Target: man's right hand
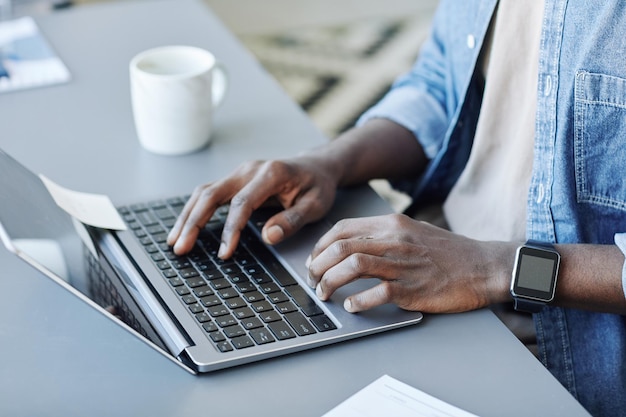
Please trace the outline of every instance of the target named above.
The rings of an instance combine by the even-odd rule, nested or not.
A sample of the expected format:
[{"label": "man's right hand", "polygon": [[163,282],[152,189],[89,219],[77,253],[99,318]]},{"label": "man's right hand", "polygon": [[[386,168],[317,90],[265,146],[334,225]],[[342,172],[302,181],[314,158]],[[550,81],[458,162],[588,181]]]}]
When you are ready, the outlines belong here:
[{"label": "man's right hand", "polygon": [[223,231],[219,253],[219,257],[225,259],[230,257],[236,249],[242,231],[254,210],[258,208],[270,198],[276,198],[285,209],[268,219],[262,231],[263,240],[269,244],[275,244],[292,235],[306,224],[322,218],[328,211],[334,202],[338,180],[327,167],[321,167],[318,159],[306,155],[286,160],[258,161],[244,163],[231,175],[221,180],[199,186],[194,191],[169,234],[167,243],[172,246],[176,254],[183,254],[191,250],[195,243],[199,232],[211,218],[218,207],[230,202],[230,208]]}]

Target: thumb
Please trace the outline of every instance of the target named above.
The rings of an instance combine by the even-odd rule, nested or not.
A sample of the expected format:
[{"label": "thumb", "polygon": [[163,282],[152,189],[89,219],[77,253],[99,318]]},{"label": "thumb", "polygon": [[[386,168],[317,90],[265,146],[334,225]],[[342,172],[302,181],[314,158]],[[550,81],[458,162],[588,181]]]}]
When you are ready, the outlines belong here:
[{"label": "thumb", "polygon": [[298,203],[291,207],[287,208],[268,219],[262,230],[262,237],[265,243],[272,245],[276,244],[291,236],[299,230],[305,225],[309,223],[320,219],[325,215],[327,210],[322,209],[316,204],[308,204],[305,199],[301,199]]}]

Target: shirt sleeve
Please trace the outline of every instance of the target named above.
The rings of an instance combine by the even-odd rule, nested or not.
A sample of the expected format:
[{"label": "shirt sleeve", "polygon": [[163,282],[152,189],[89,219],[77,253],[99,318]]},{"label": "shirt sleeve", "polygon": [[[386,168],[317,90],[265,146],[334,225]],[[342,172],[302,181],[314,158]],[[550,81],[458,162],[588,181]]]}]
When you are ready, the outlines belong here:
[{"label": "shirt sleeve", "polygon": [[[626,233],[616,233],[614,237],[614,239],[615,243],[618,247],[625,255],[626,257]],[[625,296],[626,298],[626,263],[625,263],[622,270],[622,285]]]},{"label": "shirt sleeve", "polygon": [[412,132],[422,146],[427,157],[432,159],[441,147],[449,124],[448,106],[446,102],[451,94],[445,90],[449,82],[450,75],[446,69],[444,36],[445,32],[445,21],[440,7],[434,18],[431,33],[422,46],[419,56],[409,72],[398,77],[393,84],[389,92],[376,104],[362,115],[357,122],[357,126],[361,126],[369,120],[375,118],[385,118],[399,124]]}]

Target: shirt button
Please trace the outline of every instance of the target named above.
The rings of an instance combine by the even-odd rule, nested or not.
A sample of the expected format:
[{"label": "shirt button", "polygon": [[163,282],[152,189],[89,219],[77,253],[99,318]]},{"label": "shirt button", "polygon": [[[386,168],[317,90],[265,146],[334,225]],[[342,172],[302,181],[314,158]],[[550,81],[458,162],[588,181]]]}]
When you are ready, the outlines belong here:
[{"label": "shirt button", "polygon": [[540,183],[538,187],[537,193],[537,195],[538,193],[536,202],[539,204],[543,201],[545,192],[544,193],[544,188],[543,184]]},{"label": "shirt button", "polygon": [[467,44],[468,48],[473,49],[476,45],[476,40],[474,36],[475,35],[469,34],[467,37]]},{"label": "shirt button", "polygon": [[545,79],[544,90],[544,96],[546,96],[546,97],[550,95],[552,88],[552,77],[549,75],[547,75]]}]

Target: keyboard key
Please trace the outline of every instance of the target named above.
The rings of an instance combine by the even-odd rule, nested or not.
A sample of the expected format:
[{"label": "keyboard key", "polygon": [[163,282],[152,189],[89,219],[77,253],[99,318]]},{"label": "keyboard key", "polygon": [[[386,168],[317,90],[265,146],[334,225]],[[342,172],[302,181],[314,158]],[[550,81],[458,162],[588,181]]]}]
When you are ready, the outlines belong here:
[{"label": "keyboard key", "polygon": [[231,298],[238,297],[238,293],[234,288],[230,287],[226,288],[218,290],[217,289],[217,293],[222,299],[226,300]]},{"label": "keyboard key", "polygon": [[201,297],[200,301],[206,308],[219,305],[223,304],[219,297],[215,295],[210,295],[212,296]]},{"label": "keyboard key", "polygon": [[261,293],[257,291],[252,291],[254,292],[248,292],[243,294],[243,298],[250,303],[252,303],[265,300],[265,298]]},{"label": "keyboard key", "polygon": [[200,312],[204,311],[204,309],[200,304],[196,303],[197,304],[193,304],[188,307],[192,314],[202,313]]},{"label": "keyboard key", "polygon": [[139,212],[136,212],[136,217],[139,222],[143,225],[145,226],[149,226],[158,225],[158,221],[151,211],[148,211],[147,209]]},{"label": "keyboard key", "polygon": [[222,279],[223,278],[223,274],[216,269],[212,269],[214,270],[209,270],[202,272],[202,275],[206,280],[211,281],[218,279]]},{"label": "keyboard key", "polygon": [[202,324],[202,326],[206,332],[211,333],[211,332],[215,332],[219,329],[218,328],[214,321],[213,323],[212,321],[210,322],[206,322]]},{"label": "keyboard key", "polygon": [[229,275],[240,274],[242,271],[240,267],[234,263],[229,263],[231,264],[226,264],[219,267],[219,268],[224,275]]},{"label": "keyboard key", "polygon": [[190,294],[190,290],[185,286],[180,286],[176,288],[176,290],[177,294],[182,297],[188,294]]},{"label": "keyboard key", "polygon": [[250,282],[248,277],[246,276],[242,273],[237,273],[239,274],[234,274],[232,275],[230,274],[226,276],[229,281],[233,284],[241,284]]},{"label": "keyboard key", "polygon": [[275,338],[272,336],[271,332],[264,328],[259,328],[261,329],[255,329],[250,331],[250,335],[257,344],[260,345],[273,342],[275,341]]},{"label": "keyboard key", "polygon": [[158,225],[156,225],[152,226],[146,227],[146,231],[151,235],[155,235],[161,233],[166,233],[166,231],[162,226]]},{"label": "keyboard key", "polygon": [[202,286],[196,287],[192,290],[196,296],[201,298],[207,296],[212,295],[214,294],[210,287],[204,285]]},{"label": "keyboard key", "polygon": [[265,272],[259,272],[250,275],[251,280],[259,285],[263,285],[265,284],[272,283],[273,281],[269,274]]},{"label": "keyboard key", "polygon": [[298,309],[291,301],[287,301],[287,302],[280,303],[275,305],[276,308],[280,313],[285,314],[290,312],[297,311]]},{"label": "keyboard key", "polygon": [[255,313],[248,307],[242,307],[244,308],[239,308],[233,311],[232,314],[236,317],[241,320],[252,317],[255,317]]},{"label": "keyboard key", "polygon": [[285,317],[289,323],[295,330],[300,336],[305,336],[311,334],[317,333],[317,332],[305,317],[299,312],[294,312],[286,314],[285,313]]},{"label": "keyboard key", "polygon": [[271,294],[280,291],[280,289],[277,284],[273,283],[275,282],[271,282],[269,283],[260,285],[260,290],[265,294]]},{"label": "keyboard key", "polygon": [[209,336],[213,342],[221,342],[223,341],[227,339],[221,331],[214,331],[209,334]]},{"label": "keyboard key", "polygon": [[195,303],[196,303],[196,298],[192,294],[188,294],[182,297],[181,298],[184,303],[189,305]]},{"label": "keyboard key", "polygon": [[211,317],[205,312],[200,313],[195,315],[197,321],[201,323],[205,323],[211,321]]},{"label": "keyboard key", "polygon": [[165,260],[165,256],[161,253],[160,252],[151,255],[151,259],[155,262],[159,262]]},{"label": "keyboard key", "polygon": [[187,284],[190,288],[194,288],[194,289],[199,287],[206,286],[206,282],[200,277],[194,277],[192,278],[187,280]]},{"label": "keyboard key", "polygon": [[210,282],[211,287],[216,290],[222,289],[225,288],[230,288],[231,286],[228,280],[224,278],[218,278],[220,279],[215,279]]},{"label": "keyboard key", "polygon": [[250,317],[252,318],[245,319],[241,321],[241,325],[245,328],[249,330],[252,329],[263,327],[263,323],[256,317]]},{"label": "keyboard key", "polygon": [[175,218],[174,214],[167,208],[163,206],[161,207],[155,208],[154,213],[160,220],[163,220]]},{"label": "keyboard key", "polygon": [[256,291],[256,286],[250,282],[243,282],[245,283],[240,283],[236,285],[237,290],[241,293],[246,293]]},{"label": "keyboard key", "polygon": [[145,249],[147,253],[152,254],[157,253],[159,250],[157,246],[153,244],[149,244],[151,245],[144,246]]},{"label": "keyboard key", "polygon": [[285,290],[294,300],[297,304],[307,316],[311,316],[323,313],[323,311],[304,290],[300,287],[293,286],[291,287],[287,287]]},{"label": "keyboard key", "polygon": [[220,351],[224,353],[227,352],[232,351],[234,350],[230,343],[227,341],[223,341],[225,342],[217,343],[216,346]]},{"label": "keyboard key", "polygon": [[273,309],[272,305],[269,302],[265,301],[261,301],[250,304],[255,312],[259,313],[268,311],[272,311]]},{"label": "keyboard key", "polygon": [[177,277],[175,278],[169,279],[168,281],[172,287],[177,287],[183,285],[185,285],[184,284],[183,280]]},{"label": "keyboard key", "polygon": [[314,316],[310,318],[311,321],[317,329],[318,331],[322,332],[337,329],[336,325],[331,321],[331,319],[327,316],[323,314],[321,315]]},{"label": "keyboard key", "polygon": [[237,349],[242,349],[254,346],[254,343],[252,339],[248,336],[240,336],[242,337],[237,337],[231,340],[232,345]]},{"label": "keyboard key", "polygon": [[219,305],[221,306],[217,306],[209,307],[207,309],[208,313],[213,317],[225,316],[226,315],[230,313],[230,310],[225,306]]},{"label": "keyboard key", "polygon": [[187,279],[199,276],[199,273],[193,268],[185,268],[180,270],[179,271],[179,276],[180,276],[185,279]]},{"label": "keyboard key", "polygon": [[272,311],[267,311],[259,314],[259,316],[263,322],[268,323],[276,321],[282,320],[282,316],[277,312],[274,310],[270,310]]},{"label": "keyboard key", "polygon": [[155,243],[162,244],[166,242],[167,240],[167,235],[169,235],[165,232],[164,232],[152,236],[152,238]]},{"label": "keyboard key", "polygon": [[290,339],[296,337],[296,336],[292,329],[288,324],[283,321],[279,321],[268,324],[267,328],[268,327],[276,337],[277,339],[281,340]]},{"label": "keyboard key", "polygon": [[172,278],[177,277],[177,273],[175,270],[171,269],[167,269],[162,271],[163,276],[167,278]]},{"label": "keyboard key", "polygon": [[[205,260],[200,260],[195,263],[197,269],[203,272],[209,272],[207,271],[217,272],[217,268],[214,263],[210,260],[208,259],[203,259]],[[204,253],[201,255],[205,258],[208,256]]]},{"label": "keyboard key", "polygon": [[226,300],[225,299],[225,303],[228,307],[229,308],[234,310],[243,307],[247,306],[247,304],[241,297],[237,296],[236,297],[230,298]]},{"label": "keyboard key", "polygon": [[172,260],[172,266],[176,269],[180,270],[182,269],[189,268],[192,266],[190,261],[185,259],[175,259],[177,260]]},{"label": "keyboard key", "polygon": [[224,329],[224,334],[229,338],[235,338],[246,335],[246,331],[239,325],[235,325],[235,326],[228,327]]},{"label": "keyboard key", "polygon": [[267,297],[269,301],[275,304],[283,303],[284,302],[289,301],[289,297],[281,291],[280,292],[269,294]]},{"label": "keyboard key", "polygon": [[238,324],[237,320],[231,315],[229,313],[228,315],[222,316],[218,318],[215,320],[218,325],[219,326],[223,328],[231,326]]}]

